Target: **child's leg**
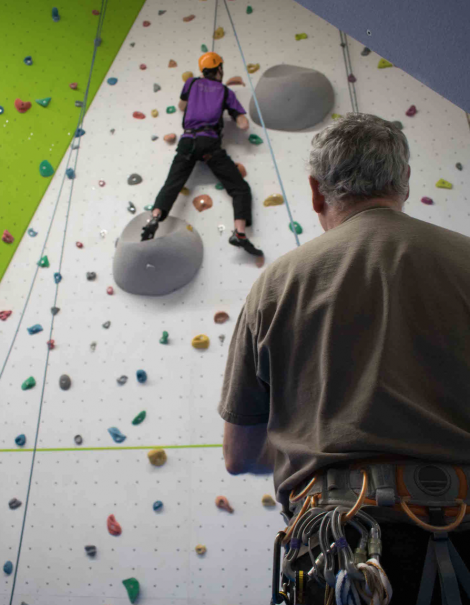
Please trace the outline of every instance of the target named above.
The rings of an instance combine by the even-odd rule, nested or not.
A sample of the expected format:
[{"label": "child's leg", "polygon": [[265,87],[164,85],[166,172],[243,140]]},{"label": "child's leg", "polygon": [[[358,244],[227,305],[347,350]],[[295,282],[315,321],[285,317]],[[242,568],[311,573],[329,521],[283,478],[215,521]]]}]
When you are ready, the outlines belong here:
[{"label": "child's leg", "polygon": [[178,145],[177,151],[175,156],[165,183],[156,198],[153,209],[161,209],[161,216],[160,220],[164,220],[170,211],[178,195],[191,174],[196,162],[193,151],[193,140],[190,138],[183,138]]}]

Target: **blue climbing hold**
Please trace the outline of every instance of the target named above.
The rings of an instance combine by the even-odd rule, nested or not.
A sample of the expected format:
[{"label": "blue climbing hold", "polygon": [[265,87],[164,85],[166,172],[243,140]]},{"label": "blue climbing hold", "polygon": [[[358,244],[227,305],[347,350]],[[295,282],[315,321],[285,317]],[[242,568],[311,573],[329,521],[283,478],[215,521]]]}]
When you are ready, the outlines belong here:
[{"label": "blue climbing hold", "polygon": [[26,441],[26,437],[23,433],[15,438],[15,443],[19,446],[21,447],[25,445]]},{"label": "blue climbing hold", "polygon": [[8,575],[9,575],[12,573],[13,569],[13,563],[10,561],[8,561],[4,564],[3,569],[4,573]]},{"label": "blue climbing hold", "polygon": [[52,19],[56,22],[60,20],[60,16],[59,13],[58,8],[54,7],[52,10]]},{"label": "blue climbing hold", "polygon": [[33,335],[42,331],[43,331],[43,327],[39,324],[36,324],[31,327],[27,328],[28,333],[31,335]]},{"label": "blue climbing hold", "polygon": [[145,383],[147,380],[147,373],[143,370],[138,370],[136,373],[137,379],[139,383]]},{"label": "blue climbing hold", "polygon": [[28,56],[24,58],[24,62],[26,65],[31,66],[33,63],[32,57],[30,56]]},{"label": "blue climbing hold", "polygon": [[55,272],[57,273],[54,273],[54,282],[57,284],[61,282],[62,278],[61,274],[59,272]]},{"label": "blue climbing hold", "polygon": [[108,429],[108,431],[113,439],[116,443],[122,443],[126,438],[126,436],[121,433],[118,428],[114,427],[112,427]]},{"label": "blue climbing hold", "polygon": [[2,106],[0,106],[0,115],[4,113],[4,107]]},{"label": "blue climbing hold", "polygon": [[38,233],[34,230],[35,229],[29,228],[27,232],[30,237],[36,237]]},{"label": "blue climbing hold", "polygon": [[158,500],[156,501],[155,501],[153,505],[153,509],[154,511],[158,511],[162,509],[163,507],[163,502],[162,502]]},{"label": "blue climbing hold", "polygon": [[69,179],[72,180],[75,178],[75,172],[73,168],[69,168],[66,170],[66,174]]},{"label": "blue climbing hold", "polygon": [[113,86],[114,85],[118,82],[118,79],[114,77],[109,77],[107,81],[108,84]]},{"label": "blue climbing hold", "polygon": [[85,131],[83,129],[79,128],[77,128],[75,135],[76,138],[83,136],[85,133]]}]

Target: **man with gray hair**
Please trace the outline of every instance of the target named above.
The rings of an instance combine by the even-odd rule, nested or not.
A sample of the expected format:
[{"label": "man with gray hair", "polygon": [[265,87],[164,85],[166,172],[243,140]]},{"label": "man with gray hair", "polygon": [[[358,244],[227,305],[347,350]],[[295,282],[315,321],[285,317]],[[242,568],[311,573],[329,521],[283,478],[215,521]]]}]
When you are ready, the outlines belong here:
[{"label": "man with gray hair", "polygon": [[[406,137],[394,124],[369,114],[348,114],[313,137],[309,177],[314,207],[325,233],[274,262],[255,283],[241,312],[230,347],[219,411],[225,421],[224,454],[226,469],[232,474],[273,472],[278,501],[282,503],[288,528],[275,539],[273,603],[334,603],[388,603],[394,590],[394,603],[427,605],[440,602],[438,585],[433,589],[438,568],[443,602],[453,605],[470,602],[459,590],[456,576],[470,596],[470,576],[458,554],[470,562],[470,493],[470,238],[405,215],[402,208],[409,196],[410,154]],[[282,588],[277,575],[281,543],[287,547],[282,567]]]}]

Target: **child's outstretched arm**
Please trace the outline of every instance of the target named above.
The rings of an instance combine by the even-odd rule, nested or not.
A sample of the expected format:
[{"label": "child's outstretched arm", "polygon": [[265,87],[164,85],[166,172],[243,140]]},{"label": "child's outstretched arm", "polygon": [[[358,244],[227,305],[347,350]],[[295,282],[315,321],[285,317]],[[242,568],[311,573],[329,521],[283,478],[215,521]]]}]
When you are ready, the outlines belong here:
[{"label": "child's outstretched arm", "polygon": [[249,126],[249,122],[245,114],[241,114],[237,116],[236,121],[237,127],[244,131],[248,130]]}]

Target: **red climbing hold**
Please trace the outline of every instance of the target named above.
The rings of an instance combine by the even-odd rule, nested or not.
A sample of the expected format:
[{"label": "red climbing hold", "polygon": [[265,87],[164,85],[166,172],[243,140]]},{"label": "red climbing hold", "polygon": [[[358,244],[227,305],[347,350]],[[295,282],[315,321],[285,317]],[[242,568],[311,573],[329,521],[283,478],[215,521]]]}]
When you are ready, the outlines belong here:
[{"label": "red climbing hold", "polygon": [[433,200],[431,198],[427,197],[422,197],[421,200],[421,202],[427,205],[433,205]]},{"label": "red climbing hold", "polygon": [[145,119],[146,115],[141,112],[136,111],[136,112],[133,113],[133,117],[137,119]]},{"label": "red climbing hold", "polygon": [[100,13],[100,11],[96,9],[94,9],[93,11],[92,9],[92,14],[95,15],[99,15]]},{"label": "red climbing hold", "polygon": [[24,113],[30,109],[31,107],[31,102],[24,102],[19,99],[16,99],[14,104],[19,113]]},{"label": "red climbing hold", "polygon": [[78,84],[76,83],[70,83],[69,86],[72,90],[76,90],[78,88]]},{"label": "red climbing hold", "polygon": [[417,112],[417,110],[416,106],[412,105],[406,112],[406,115],[410,117],[414,116]]},{"label": "red climbing hold", "polygon": [[2,236],[2,240],[6,243],[13,243],[14,239],[14,237],[7,231],[9,230],[5,230]]},{"label": "red climbing hold", "polygon": [[4,311],[0,311],[0,320],[5,321],[12,313],[12,311],[10,310],[6,310]]},{"label": "red climbing hold", "polygon": [[114,290],[113,287],[108,287],[107,289],[107,293],[108,295],[112,295],[114,294]]},{"label": "red climbing hold", "polygon": [[121,535],[122,531],[121,527],[114,517],[114,515],[110,515],[107,520],[107,525],[109,533],[112,535],[118,536]]},{"label": "red climbing hold", "polygon": [[99,186],[102,187],[104,187],[106,184],[104,180],[100,180],[99,182]]},{"label": "red climbing hold", "polygon": [[151,22],[146,20],[144,21],[143,22],[143,26],[145,27],[149,27],[151,24]]},{"label": "red climbing hold", "polygon": [[352,74],[351,73],[348,77],[348,81],[351,83],[355,83],[357,81],[356,77]]},{"label": "red climbing hold", "polygon": [[83,243],[82,243],[78,241],[76,243],[76,247],[81,249],[82,247],[83,249]]},{"label": "red climbing hold", "polygon": [[188,16],[183,18],[184,23],[185,22],[189,22],[193,20],[194,18],[195,20],[195,15],[192,14]]},{"label": "red climbing hold", "polygon": [[47,341],[47,343],[46,343],[49,349],[49,350],[53,350],[55,346],[55,341],[51,339],[52,340]]},{"label": "red climbing hold", "polygon": [[147,68],[146,64],[140,64],[140,66],[139,66],[141,70],[146,70]]}]

